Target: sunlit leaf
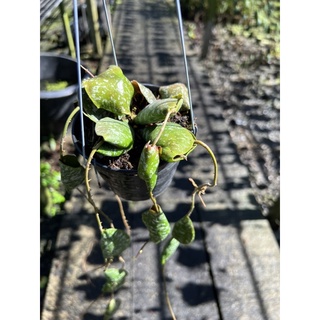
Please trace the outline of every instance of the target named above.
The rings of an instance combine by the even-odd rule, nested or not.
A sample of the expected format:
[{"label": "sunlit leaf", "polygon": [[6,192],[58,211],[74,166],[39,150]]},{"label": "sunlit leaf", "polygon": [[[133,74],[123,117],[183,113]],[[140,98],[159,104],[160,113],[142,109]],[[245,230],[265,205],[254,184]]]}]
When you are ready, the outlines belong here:
[{"label": "sunlit leaf", "polygon": [[102,289],[103,294],[104,293],[111,293],[115,291],[121,287],[124,283],[126,277],[128,273],[125,269],[107,268],[104,273],[105,275],[106,281]]},{"label": "sunlit leaf", "polygon": [[109,111],[117,115],[130,115],[130,108],[131,102],[134,92],[134,88],[130,81],[123,73],[121,69],[117,66],[111,65],[107,70],[100,74],[92,78],[86,79],[82,82],[83,87],[90,98],[94,104],[97,108],[101,108]]},{"label": "sunlit leaf", "polygon": [[[175,123],[167,123],[163,132],[160,138],[157,143],[157,146],[161,147],[160,156],[161,159],[168,162],[174,162],[182,160],[191,152],[195,149],[196,146],[194,142],[196,139],[193,133],[188,130],[180,125]],[[148,127],[142,129],[142,134],[146,141],[154,141],[158,135],[161,129],[161,125],[157,125]]]}]

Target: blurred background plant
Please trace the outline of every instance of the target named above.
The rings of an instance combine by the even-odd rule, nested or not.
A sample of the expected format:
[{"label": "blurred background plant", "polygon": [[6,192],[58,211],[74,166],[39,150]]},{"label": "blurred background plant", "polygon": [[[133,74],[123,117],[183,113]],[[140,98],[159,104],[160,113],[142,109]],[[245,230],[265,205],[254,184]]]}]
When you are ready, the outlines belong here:
[{"label": "blurred background plant", "polygon": [[189,37],[195,37],[194,32],[190,32],[196,28],[192,23],[198,24],[198,29],[202,30],[201,42],[202,42],[201,58],[203,59],[207,56],[210,35],[213,27],[218,24],[224,26],[232,34],[238,36],[243,36],[247,38],[251,38],[262,45],[268,46],[267,59],[269,55],[280,58],[280,1],[274,0],[209,0],[202,1],[200,0],[181,0],[181,7],[183,18],[189,22]]},{"label": "blurred background plant", "polygon": [[59,154],[57,151],[58,144],[54,137],[41,137],[40,150],[40,226],[41,230],[40,253],[40,284],[41,308],[48,280],[48,276],[50,271],[52,259],[54,252],[55,243],[60,224],[60,220],[64,212],[64,205],[68,197],[61,182],[60,170],[58,166],[58,160]]},{"label": "blurred background plant", "polygon": [[61,211],[61,205],[65,202],[65,198],[62,192],[63,192],[61,182],[60,172],[53,169],[49,162],[41,161],[40,166],[40,202],[41,214],[45,215],[49,217],[53,217]]}]

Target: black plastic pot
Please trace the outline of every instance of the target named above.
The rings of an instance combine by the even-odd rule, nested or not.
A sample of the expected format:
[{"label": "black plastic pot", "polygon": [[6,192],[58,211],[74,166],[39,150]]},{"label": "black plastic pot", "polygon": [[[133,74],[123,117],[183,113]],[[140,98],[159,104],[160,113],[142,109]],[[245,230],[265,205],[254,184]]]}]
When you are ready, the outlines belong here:
[{"label": "black plastic pot", "polygon": [[[40,120],[41,136],[46,136],[52,134],[56,136],[61,134],[65,122],[68,116],[74,107],[74,103],[78,100],[78,83],[77,60],[69,56],[61,54],[45,52],[41,52],[40,55]],[[52,82],[67,81],[68,85],[65,89],[52,91],[41,90],[41,84],[46,81]],[[82,68],[81,70],[82,80],[89,76]]]},{"label": "black plastic pot", "polygon": [[[139,177],[136,169],[129,170],[121,169],[115,170],[101,163],[97,160],[93,160],[92,164],[111,190],[116,194],[123,199],[131,201],[141,201],[150,199],[149,193],[146,187],[146,182]],[[162,161],[159,166],[157,184],[153,191],[154,196],[158,196],[166,190],[171,183],[178,166],[179,162],[166,163]],[[78,153],[83,156],[81,132],[81,124],[80,113],[78,113],[73,120],[71,125],[72,136],[73,142]],[[156,86],[144,84],[148,87],[156,94],[160,88]],[[90,121],[84,115],[84,125],[87,126]],[[87,138],[85,133],[85,144],[88,144]],[[89,154],[85,154],[87,159]]]}]

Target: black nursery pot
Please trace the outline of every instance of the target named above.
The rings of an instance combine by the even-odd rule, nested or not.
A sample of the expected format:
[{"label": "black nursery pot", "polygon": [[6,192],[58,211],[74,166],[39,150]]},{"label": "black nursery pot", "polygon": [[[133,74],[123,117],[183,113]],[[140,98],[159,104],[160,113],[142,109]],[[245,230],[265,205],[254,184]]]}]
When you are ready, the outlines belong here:
[{"label": "black nursery pot", "polygon": [[[50,134],[59,135],[69,114],[70,114],[74,106],[74,104],[78,99],[78,83],[77,60],[67,55],[45,52],[40,52],[40,111],[41,135],[46,136]],[[67,81],[68,86],[62,90],[48,91],[41,87],[41,83],[45,83],[47,81],[52,83],[62,81]],[[82,80],[90,76],[81,68],[81,74]]]},{"label": "black nursery pot", "polygon": [[[92,163],[100,175],[107,184],[109,188],[116,194],[123,199],[131,201],[141,201],[151,199],[147,189],[145,181],[139,177],[136,169],[127,170],[125,169],[113,169],[105,165],[94,159]],[[180,162],[174,162],[170,163],[161,161],[159,166],[158,173],[157,183],[153,191],[153,195],[157,196],[164,192],[168,188],[171,183],[178,166]],[[72,128],[72,138],[76,149],[79,154],[83,155],[81,132],[81,124],[80,113],[77,113],[71,124]],[[159,87],[153,85],[143,84],[146,86],[156,94],[158,93]],[[90,121],[84,115],[84,125],[89,125]],[[86,158],[90,155],[86,154]],[[87,141],[84,142],[87,146]]]},{"label": "black nursery pot", "polygon": [[[141,201],[150,199],[149,193],[146,187],[146,182],[139,177],[136,169],[127,170],[125,169],[113,169],[99,162],[97,159],[93,159],[92,164],[111,190],[116,194],[123,199],[131,201]],[[157,196],[164,192],[168,187],[170,185],[179,163],[175,162],[169,163],[165,162],[161,162],[159,166],[157,183],[153,191],[154,196]],[[78,113],[72,122],[72,137],[76,150],[79,154],[83,155],[81,132],[81,125],[80,114]],[[85,126],[87,121],[86,117],[84,117]],[[85,155],[88,158],[89,153]],[[87,144],[87,138],[85,143]]]}]

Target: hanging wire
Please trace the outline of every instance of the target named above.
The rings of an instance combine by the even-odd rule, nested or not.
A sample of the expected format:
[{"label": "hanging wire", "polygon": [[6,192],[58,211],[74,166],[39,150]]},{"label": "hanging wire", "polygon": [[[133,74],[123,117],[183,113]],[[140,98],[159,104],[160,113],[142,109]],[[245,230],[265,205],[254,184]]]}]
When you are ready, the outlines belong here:
[{"label": "hanging wire", "polygon": [[107,21],[108,30],[109,38],[111,43],[114,60],[116,65],[118,66],[118,65],[115,48],[113,40],[112,30],[111,23],[111,17],[110,12],[107,6],[106,1],[107,0],[103,0],[103,3],[105,14]]},{"label": "hanging wire", "polygon": [[82,91],[82,84],[81,67],[80,46],[79,35],[79,31],[78,10],[78,5],[77,0],[73,0],[74,18],[75,43],[76,49],[77,68],[78,80],[78,95],[80,110],[81,131],[82,147],[82,151],[84,162],[84,164],[86,160],[85,151],[85,147],[84,126],[83,112]]},{"label": "hanging wire", "polygon": [[187,59],[186,54],[186,52],[184,40],[183,25],[181,11],[180,0],[176,0],[176,5],[178,18],[179,24],[180,37],[183,54],[184,62],[186,77],[189,96],[190,114],[192,122],[192,130],[195,135],[197,131],[197,130],[194,124],[194,117],[192,104],[191,91],[189,76]]}]

